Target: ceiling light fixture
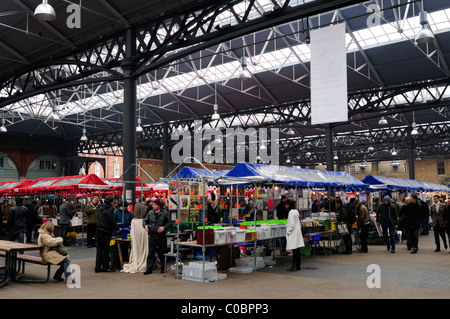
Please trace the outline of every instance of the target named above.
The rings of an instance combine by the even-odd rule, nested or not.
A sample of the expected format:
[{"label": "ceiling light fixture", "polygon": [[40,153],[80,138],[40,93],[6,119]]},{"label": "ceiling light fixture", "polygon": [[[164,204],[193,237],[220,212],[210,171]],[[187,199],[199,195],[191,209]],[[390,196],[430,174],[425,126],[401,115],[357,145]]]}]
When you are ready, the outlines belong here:
[{"label": "ceiling light fixture", "polygon": [[415,120],[415,114],[413,110],[413,117],[412,128],[411,135],[414,136],[419,134]]},{"label": "ceiling light fixture", "polygon": [[295,135],[295,132],[291,126],[286,133],[288,135]]},{"label": "ceiling light fixture", "polygon": [[56,107],[53,107],[53,109],[51,113],[48,118],[49,120],[54,121],[59,121],[60,119],[59,115],[58,115]]},{"label": "ceiling light fixture", "polygon": [[411,135],[413,135],[414,136],[419,134],[416,123],[414,121],[412,124],[412,128]]},{"label": "ceiling light fixture", "polygon": [[238,76],[239,79],[244,81],[247,80],[251,79],[251,73],[248,71],[247,66],[247,58],[244,54],[244,56],[242,56],[241,65],[242,65],[242,69]]},{"label": "ceiling light fixture", "polygon": [[423,7],[423,0],[422,2],[422,9],[419,14],[420,22],[422,26],[421,30],[418,32],[415,38],[416,43],[426,43],[430,42],[434,40],[434,35],[430,28],[428,27],[427,14]]},{"label": "ceiling light fixture", "polygon": [[88,140],[88,139],[86,135],[87,132],[85,128],[83,128],[82,133],[82,137],[81,135],[80,141],[84,142]]},{"label": "ceiling light fixture", "polygon": [[5,125],[5,118],[2,118],[2,126],[0,128],[0,133],[6,133],[7,131],[7,129]]},{"label": "ceiling light fixture", "polygon": [[265,142],[263,141],[260,146],[260,150],[265,150],[266,148]]},{"label": "ceiling light fixture", "polygon": [[141,118],[138,118],[137,123],[138,123],[136,129],[136,133],[138,133],[139,134],[144,132],[144,131],[141,125]]},{"label": "ceiling light fixture", "polygon": [[56,14],[54,9],[49,3],[48,5],[48,0],[43,0],[42,3],[37,6],[35,10],[34,15],[37,19],[44,21],[52,21],[56,19]]},{"label": "ceiling light fixture", "polygon": [[214,113],[213,114],[211,118],[211,120],[217,121],[215,120],[220,120],[220,116],[218,112],[217,96],[217,92],[216,83],[215,84],[215,102],[213,106]]},{"label": "ceiling light fixture", "polygon": [[378,123],[380,125],[387,125],[388,123],[384,116],[382,116]]}]

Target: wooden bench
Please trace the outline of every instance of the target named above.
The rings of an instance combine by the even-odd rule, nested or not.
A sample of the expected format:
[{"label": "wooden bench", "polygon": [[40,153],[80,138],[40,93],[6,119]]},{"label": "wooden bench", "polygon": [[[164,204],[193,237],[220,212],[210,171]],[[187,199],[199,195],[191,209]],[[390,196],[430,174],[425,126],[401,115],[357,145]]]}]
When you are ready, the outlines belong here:
[{"label": "wooden bench", "polygon": [[[19,262],[17,273],[16,281],[18,282],[31,283],[43,283],[48,281],[50,277],[50,272],[51,264],[45,261],[40,257],[42,256],[36,256],[21,254],[17,254],[17,259]],[[47,274],[45,278],[43,279],[20,279],[24,276],[25,270],[25,263],[30,263],[47,266]],[[6,257],[6,253],[4,252],[0,252],[0,257]]]}]

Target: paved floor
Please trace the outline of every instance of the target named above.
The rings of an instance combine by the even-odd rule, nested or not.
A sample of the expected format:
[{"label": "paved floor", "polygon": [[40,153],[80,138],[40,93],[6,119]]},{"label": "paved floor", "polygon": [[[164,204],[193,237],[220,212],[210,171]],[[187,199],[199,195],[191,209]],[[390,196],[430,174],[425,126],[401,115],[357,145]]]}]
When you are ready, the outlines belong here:
[{"label": "paved floor", "polygon": [[[329,255],[320,255],[302,258],[302,270],[298,272],[289,272],[285,269],[290,265],[291,257],[279,257],[275,266],[265,268],[249,274],[241,274],[219,271],[228,275],[226,279],[205,283],[198,283],[174,278],[174,272],[170,270],[166,278],[158,272],[145,276],[141,273],[135,274],[128,274],[117,271],[113,273],[94,273],[95,248],[77,247],[69,247],[72,263],[80,266],[81,274],[81,288],[69,288],[63,283],[51,280],[45,284],[27,283],[10,283],[0,289],[0,298],[17,299],[39,299],[43,298],[58,299],[196,299],[280,299],[394,299],[448,299],[450,295],[450,255],[448,249],[435,252],[434,237],[431,231],[429,236],[419,236],[419,253],[412,255],[406,248],[405,243],[398,244],[396,253],[392,254],[383,246],[369,245],[369,253],[365,254],[355,252],[350,255],[333,254]],[[41,277],[45,275],[45,267],[29,264],[27,271],[30,277]],[[372,285],[378,282],[374,278],[379,273],[380,288],[369,288],[368,283]],[[379,272],[369,269],[369,265],[378,265]],[[52,266],[52,274],[57,269]]]}]

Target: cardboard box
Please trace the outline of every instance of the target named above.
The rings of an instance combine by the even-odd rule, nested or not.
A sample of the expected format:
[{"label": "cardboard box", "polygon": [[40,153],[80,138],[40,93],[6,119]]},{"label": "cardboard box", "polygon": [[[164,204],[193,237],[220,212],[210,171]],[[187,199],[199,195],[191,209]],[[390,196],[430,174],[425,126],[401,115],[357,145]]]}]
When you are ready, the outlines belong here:
[{"label": "cardboard box", "polygon": [[257,240],[257,232],[255,231],[245,231],[245,239],[246,241],[250,241]]}]

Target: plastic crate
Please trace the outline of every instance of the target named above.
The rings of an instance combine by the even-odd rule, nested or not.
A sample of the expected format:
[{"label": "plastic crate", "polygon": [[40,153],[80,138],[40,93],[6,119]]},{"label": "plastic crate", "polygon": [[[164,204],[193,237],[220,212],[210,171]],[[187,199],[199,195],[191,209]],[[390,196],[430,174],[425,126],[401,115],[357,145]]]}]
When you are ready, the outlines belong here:
[{"label": "plastic crate", "polygon": [[246,237],[245,233],[247,233],[243,230],[238,230],[234,233],[236,233],[236,241],[234,242],[244,242]]},{"label": "plastic crate", "polygon": [[189,265],[187,266],[192,267],[199,268],[203,269],[203,265],[205,270],[214,269],[216,269],[216,264],[213,262],[206,262],[205,260],[204,264],[202,261],[197,261],[195,262],[189,262]]},{"label": "plastic crate", "polygon": [[195,266],[187,265],[189,266],[184,266],[182,270],[182,279],[185,280],[200,282],[204,281],[207,282],[212,282],[217,280],[217,269],[215,268],[209,269],[205,269],[205,271],[203,274],[203,269],[204,268]]},{"label": "plastic crate", "polygon": [[246,274],[251,273],[253,272],[253,268],[249,267],[241,266],[237,266],[239,267],[233,267],[229,268],[229,271],[233,273],[239,273]]},{"label": "plastic crate", "polygon": [[214,243],[217,244],[225,244],[226,242],[226,231],[224,230],[219,229],[215,229],[214,232]]}]

